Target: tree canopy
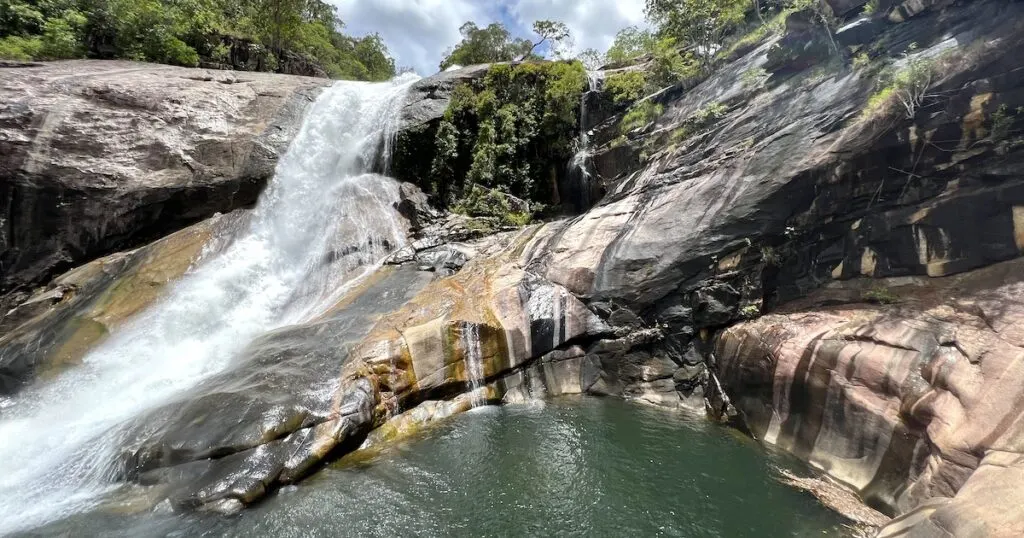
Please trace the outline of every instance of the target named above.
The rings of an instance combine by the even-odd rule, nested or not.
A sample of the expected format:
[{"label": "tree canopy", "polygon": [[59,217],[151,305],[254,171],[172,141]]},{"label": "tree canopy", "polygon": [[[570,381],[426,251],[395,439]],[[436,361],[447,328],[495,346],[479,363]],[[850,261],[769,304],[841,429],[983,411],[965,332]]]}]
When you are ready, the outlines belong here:
[{"label": "tree canopy", "polygon": [[661,34],[678,40],[681,44],[689,47],[691,51],[700,58],[705,68],[709,66],[715,54],[725,41],[727,34],[743,22],[746,10],[751,6],[748,0],[646,0],[646,10],[649,20],[658,26]]},{"label": "tree canopy", "polygon": [[533,23],[533,30],[540,38],[535,42],[525,38],[515,38],[503,24],[496,22],[482,28],[471,22],[467,22],[459,29],[463,39],[445,54],[440,64],[440,69],[444,70],[456,65],[462,66],[541,58],[534,52],[545,43],[552,49],[567,44],[571,39],[570,31],[565,24],[557,21],[540,20]]},{"label": "tree canopy", "polygon": [[394,63],[379,35],[352,37],[341,32],[343,25],[333,5],[322,0],[0,0],[0,58],[25,60],[91,57],[113,57],[194,66],[201,62],[222,63],[231,61],[231,45],[250,42],[263,47],[259,64],[263,70],[276,70],[285,57],[297,55],[317,65],[334,78],[381,80],[394,76]]},{"label": "tree canopy", "polygon": [[514,60],[528,53],[532,47],[532,43],[528,40],[520,38],[515,38],[503,24],[495,22],[482,29],[472,22],[467,22],[459,28],[463,40],[445,53],[439,68],[443,70],[455,65],[463,66],[488,63],[493,63]]}]

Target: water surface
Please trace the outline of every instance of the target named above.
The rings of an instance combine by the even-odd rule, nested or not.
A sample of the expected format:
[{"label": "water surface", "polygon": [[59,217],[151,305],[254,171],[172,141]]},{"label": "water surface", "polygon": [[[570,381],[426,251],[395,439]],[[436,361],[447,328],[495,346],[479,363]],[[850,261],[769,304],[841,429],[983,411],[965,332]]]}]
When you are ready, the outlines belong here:
[{"label": "water surface", "polygon": [[540,404],[484,408],[446,420],[369,458],[343,460],[301,484],[278,492],[257,506],[233,518],[162,516],[124,517],[92,515],[67,524],[91,534],[138,536],[333,537],[338,536],[669,536],[698,537],[845,536],[840,519],[807,494],[777,483],[775,467],[789,464],[731,430],[674,413],[610,399],[570,398]]}]

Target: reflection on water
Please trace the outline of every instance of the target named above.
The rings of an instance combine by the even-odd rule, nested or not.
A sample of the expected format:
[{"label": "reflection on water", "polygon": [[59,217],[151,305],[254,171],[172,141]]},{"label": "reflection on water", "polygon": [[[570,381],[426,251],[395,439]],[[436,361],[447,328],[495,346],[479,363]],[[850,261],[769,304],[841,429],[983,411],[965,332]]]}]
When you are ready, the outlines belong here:
[{"label": "reflection on water", "polygon": [[772,467],[781,463],[752,442],[704,421],[687,419],[676,414],[617,401],[589,398],[557,400],[542,406],[533,405],[486,408],[449,419],[417,437],[398,444],[369,460],[337,464],[298,486],[285,489],[235,518],[207,518],[149,515],[135,520],[94,514],[73,523],[78,532],[130,535],[276,537],[345,536],[678,536],[691,537],[842,536],[841,520],[807,495],[775,482]]}]

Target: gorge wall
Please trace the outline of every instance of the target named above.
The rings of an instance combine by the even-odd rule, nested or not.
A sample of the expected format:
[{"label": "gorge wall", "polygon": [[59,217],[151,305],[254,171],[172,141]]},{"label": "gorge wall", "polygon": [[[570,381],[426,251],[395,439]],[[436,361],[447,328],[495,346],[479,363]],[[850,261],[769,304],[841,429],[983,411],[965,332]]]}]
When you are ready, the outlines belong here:
[{"label": "gorge wall", "polygon": [[[593,124],[595,176],[606,196],[579,216],[489,234],[465,216],[439,214],[412,185],[404,185],[400,205],[413,241],[385,267],[314,322],[269,333],[249,346],[237,364],[196,391],[137,420],[122,451],[122,478],[156,487],[175,506],[232,512],[365,442],[470,406],[468,391],[491,402],[570,393],[614,395],[741,420],[759,440],[779,446],[858,492],[869,504],[894,517],[882,536],[1019,536],[1024,530],[1019,504],[1021,381],[1020,289],[1024,226],[1024,3],[994,0],[956,3],[907,2],[869,17],[852,17],[833,36],[845,57],[864,53],[873,63],[854,67],[836,59],[828,34],[792,15],[784,33],[738,52],[711,75],[643,98],[661,107],[643,126],[622,130],[623,110],[608,108]],[[320,80],[265,76],[231,84],[203,80],[202,71],[143,67],[105,72],[111,64],[76,63],[4,72],[3,84],[30,84],[80,97],[2,97],[3,141],[17,158],[5,167],[4,290],[23,289],[62,269],[166,233],[213,214],[250,204]],[[104,257],[60,277],[30,296],[8,295],[17,307],[0,322],[0,369],[13,392],[50,369],[69,367],[104,333],[151,298],[129,290],[158,288],[185,270],[214,227],[230,226],[245,210],[200,223],[135,251]],[[421,165],[456,84],[481,77],[487,67],[473,67],[421,80],[410,92],[393,173],[401,180],[422,181],[401,159]],[[878,106],[878,74],[885,65],[897,72],[926,65],[928,83],[909,109],[896,95]],[[122,95],[96,120],[70,114],[94,95]],[[158,93],[152,102],[117,90],[135,85]],[[163,101],[173,71],[178,93]],[[176,121],[163,113],[185,109]]]}]

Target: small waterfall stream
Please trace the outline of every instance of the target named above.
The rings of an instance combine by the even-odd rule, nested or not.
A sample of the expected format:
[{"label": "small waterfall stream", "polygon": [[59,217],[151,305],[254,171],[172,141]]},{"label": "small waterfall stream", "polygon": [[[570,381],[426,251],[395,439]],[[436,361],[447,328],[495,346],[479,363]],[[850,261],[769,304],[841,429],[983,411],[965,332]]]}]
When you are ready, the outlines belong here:
[{"label": "small waterfall stream", "polygon": [[406,76],[389,83],[339,82],[324,91],[312,106],[297,137],[279,163],[275,175],[253,211],[247,228],[235,235],[227,248],[208,256],[165,292],[165,296],[84,357],[82,364],[52,380],[27,389],[0,412],[0,535],[30,528],[95,506],[112,487],[118,428],[128,420],[166,402],[227,367],[252,339],[271,330],[311,319],[335,303],[347,287],[374,268],[386,254],[407,241],[394,205],[398,200],[398,183],[368,172],[396,128],[405,93],[416,77]]},{"label": "small waterfall stream", "polygon": [[590,135],[588,109],[587,103],[592,94],[599,91],[604,75],[602,71],[587,71],[589,89],[582,95],[580,105],[580,124],[579,147],[569,164],[569,176],[574,192],[579,193],[579,199],[574,201],[576,212],[582,212],[589,208],[595,202],[590,198],[593,190],[593,156],[590,145]]},{"label": "small waterfall stream", "polygon": [[472,323],[466,323],[463,328],[462,337],[465,354],[464,359],[465,363],[466,375],[470,384],[470,395],[472,407],[476,408],[485,404],[484,385],[485,377],[479,331],[479,325]]}]

